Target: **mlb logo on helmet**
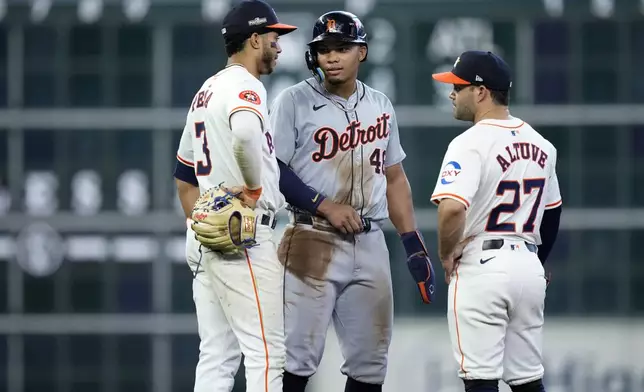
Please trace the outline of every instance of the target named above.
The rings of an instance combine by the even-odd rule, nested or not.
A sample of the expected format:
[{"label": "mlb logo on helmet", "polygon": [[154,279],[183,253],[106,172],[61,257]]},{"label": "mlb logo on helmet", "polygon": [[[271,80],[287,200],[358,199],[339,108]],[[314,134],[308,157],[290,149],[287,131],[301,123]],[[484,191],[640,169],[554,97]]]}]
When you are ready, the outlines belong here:
[{"label": "mlb logo on helmet", "polygon": [[445,166],[441,174],[441,185],[447,185],[453,183],[456,179],[456,177],[460,174],[461,170],[461,166],[458,162],[454,161],[449,161]]}]

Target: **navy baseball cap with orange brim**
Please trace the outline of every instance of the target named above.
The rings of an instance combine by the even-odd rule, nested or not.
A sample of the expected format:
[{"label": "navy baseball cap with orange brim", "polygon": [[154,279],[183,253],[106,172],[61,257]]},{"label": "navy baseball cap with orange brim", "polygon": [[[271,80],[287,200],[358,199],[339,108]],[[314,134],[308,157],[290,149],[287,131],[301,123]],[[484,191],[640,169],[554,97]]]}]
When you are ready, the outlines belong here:
[{"label": "navy baseball cap with orange brim", "polygon": [[457,58],[452,71],[433,74],[432,78],[440,82],[445,83],[459,85],[473,85],[484,86],[491,90],[506,91],[510,89],[512,85],[511,74],[510,68],[503,59],[489,51],[466,51]]},{"label": "navy baseball cap with orange brim", "polygon": [[261,0],[244,0],[233,7],[224,18],[221,30],[225,40],[228,40],[241,37],[247,37],[255,33],[263,34],[270,32],[275,32],[281,35],[287,34],[297,29],[296,26],[280,23],[274,10],[269,4]]}]

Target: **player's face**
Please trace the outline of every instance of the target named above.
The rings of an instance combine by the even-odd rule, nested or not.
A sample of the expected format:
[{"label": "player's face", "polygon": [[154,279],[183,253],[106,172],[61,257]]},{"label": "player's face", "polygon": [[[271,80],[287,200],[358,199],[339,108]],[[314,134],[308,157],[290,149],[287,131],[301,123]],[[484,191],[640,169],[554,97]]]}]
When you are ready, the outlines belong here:
[{"label": "player's face", "polygon": [[325,75],[325,79],[331,84],[341,84],[356,78],[360,61],[366,54],[366,48],[356,44],[339,41],[332,41],[331,40],[321,42],[316,46],[318,63]]},{"label": "player's face", "polygon": [[475,104],[474,90],[475,86],[461,85],[454,85],[453,89],[449,97],[453,101],[454,111],[454,118],[458,120],[467,121],[474,121],[476,109]]},{"label": "player's face", "polygon": [[276,66],[279,53],[281,53],[281,48],[278,41],[280,36],[274,32],[269,32],[269,33],[262,35],[262,49],[259,61],[260,61],[259,67],[260,73],[266,75],[271,74],[274,70]]}]

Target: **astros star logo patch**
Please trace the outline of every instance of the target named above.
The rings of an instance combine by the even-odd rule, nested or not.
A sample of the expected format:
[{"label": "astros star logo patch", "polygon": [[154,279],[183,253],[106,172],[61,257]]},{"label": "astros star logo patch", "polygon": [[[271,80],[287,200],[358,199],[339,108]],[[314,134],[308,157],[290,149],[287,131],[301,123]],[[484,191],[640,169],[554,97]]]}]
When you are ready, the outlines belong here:
[{"label": "astros star logo patch", "polygon": [[242,91],[239,95],[239,98],[246,101],[257,105],[261,104],[261,100],[258,94],[255,92],[251,90],[244,90],[246,91]]}]

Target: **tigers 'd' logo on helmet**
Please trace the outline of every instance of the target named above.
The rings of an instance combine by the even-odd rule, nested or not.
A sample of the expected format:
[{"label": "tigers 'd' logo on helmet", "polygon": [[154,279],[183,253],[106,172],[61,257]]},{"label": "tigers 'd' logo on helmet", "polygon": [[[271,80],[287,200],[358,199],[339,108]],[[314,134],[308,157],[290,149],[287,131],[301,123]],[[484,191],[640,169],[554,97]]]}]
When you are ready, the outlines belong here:
[{"label": "tigers 'd' logo on helmet", "polygon": [[336,28],[336,21],[333,19],[328,19],[326,24],[327,32],[338,32]]}]

